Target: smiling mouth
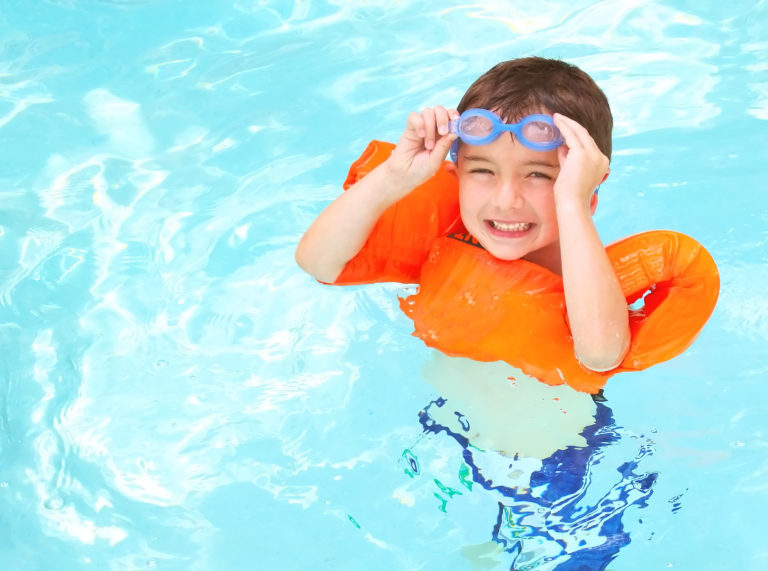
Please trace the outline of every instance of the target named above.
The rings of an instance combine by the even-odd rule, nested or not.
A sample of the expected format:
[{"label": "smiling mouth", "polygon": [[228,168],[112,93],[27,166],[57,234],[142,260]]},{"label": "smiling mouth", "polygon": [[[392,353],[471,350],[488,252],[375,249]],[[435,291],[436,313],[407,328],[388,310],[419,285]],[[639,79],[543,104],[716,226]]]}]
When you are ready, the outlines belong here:
[{"label": "smiling mouth", "polygon": [[492,228],[499,231],[504,232],[523,232],[529,230],[533,225],[533,223],[528,222],[506,223],[493,220],[487,220],[487,224]]}]

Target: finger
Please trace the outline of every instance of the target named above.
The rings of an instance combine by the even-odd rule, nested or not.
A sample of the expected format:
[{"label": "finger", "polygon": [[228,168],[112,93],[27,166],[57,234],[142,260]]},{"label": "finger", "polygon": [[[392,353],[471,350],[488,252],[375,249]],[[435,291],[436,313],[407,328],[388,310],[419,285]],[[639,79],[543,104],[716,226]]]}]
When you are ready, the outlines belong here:
[{"label": "finger", "polygon": [[423,139],[425,135],[425,127],[422,115],[416,112],[411,112],[408,117],[406,127],[406,133],[410,133],[414,139]]},{"label": "finger", "polygon": [[450,118],[448,111],[444,107],[440,106],[436,106],[434,109],[436,122],[437,132],[440,136],[448,134],[449,130],[449,126]]},{"label": "finger", "polygon": [[578,136],[574,125],[574,121],[567,117],[557,113],[553,114],[553,121],[555,125],[559,130],[565,141],[566,145],[571,146],[571,147],[577,145],[582,147],[582,142]]},{"label": "finger", "polygon": [[421,115],[424,122],[424,145],[427,150],[432,150],[434,147],[436,135],[436,121],[434,108],[427,108],[422,111]]},{"label": "finger", "polygon": [[452,144],[459,137],[455,134],[449,133],[439,138],[435,144],[434,155],[439,156],[440,161],[444,160],[449,151]]},{"label": "finger", "polygon": [[590,148],[597,149],[596,143],[586,128],[576,121],[563,115],[555,113],[554,118],[555,124],[561,132],[567,144],[573,146],[577,145],[586,149]]}]

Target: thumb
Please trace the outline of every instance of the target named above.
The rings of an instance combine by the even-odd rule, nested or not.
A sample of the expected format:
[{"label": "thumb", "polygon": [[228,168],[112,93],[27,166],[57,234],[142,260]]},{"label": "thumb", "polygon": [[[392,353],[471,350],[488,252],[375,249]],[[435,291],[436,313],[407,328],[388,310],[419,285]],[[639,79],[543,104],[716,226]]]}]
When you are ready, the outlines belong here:
[{"label": "thumb", "polygon": [[448,134],[443,136],[435,142],[435,146],[433,150],[434,155],[439,155],[441,162],[445,159],[453,143],[458,137],[454,134]]}]

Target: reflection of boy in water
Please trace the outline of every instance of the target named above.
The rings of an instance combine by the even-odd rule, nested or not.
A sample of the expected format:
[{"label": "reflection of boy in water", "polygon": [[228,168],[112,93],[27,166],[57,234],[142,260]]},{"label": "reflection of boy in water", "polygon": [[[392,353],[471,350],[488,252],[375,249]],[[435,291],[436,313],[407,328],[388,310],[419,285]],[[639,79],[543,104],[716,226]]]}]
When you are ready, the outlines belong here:
[{"label": "reflection of boy in water", "polygon": [[[604,454],[605,447],[618,441],[610,409],[599,400],[565,387],[551,387],[518,373],[502,363],[482,364],[466,359],[450,359],[437,354],[425,367],[424,378],[442,394],[418,414],[426,433],[447,433],[463,447],[463,459],[471,472],[471,480],[485,489],[500,494],[498,517],[491,537],[503,550],[513,554],[512,569],[600,570],[605,568],[629,540],[620,519],[628,505],[642,505],[651,493],[656,474],[636,474],[635,470],[644,450],[638,456],[618,467],[621,478],[607,490],[589,490],[589,495],[600,499],[585,506],[592,467]],[[509,383],[499,383],[500,378],[509,378]]]}]

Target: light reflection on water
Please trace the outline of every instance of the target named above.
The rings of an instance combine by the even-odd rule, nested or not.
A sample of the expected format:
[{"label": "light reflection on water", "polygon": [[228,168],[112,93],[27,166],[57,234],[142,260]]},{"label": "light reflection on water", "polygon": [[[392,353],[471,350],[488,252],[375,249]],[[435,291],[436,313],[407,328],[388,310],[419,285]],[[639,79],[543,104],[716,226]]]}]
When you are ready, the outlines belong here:
[{"label": "light reflection on water", "polygon": [[[96,565],[101,568],[244,568],[257,559],[268,569],[291,561],[298,568],[356,569],[362,559],[374,567],[410,569],[508,565],[515,555],[493,538],[494,524],[502,517],[495,539],[536,527],[522,514],[535,504],[516,503],[474,481],[460,442],[443,432],[423,432],[418,416],[438,395],[420,371],[430,353],[413,339],[390,286],[334,290],[313,283],[293,265],[293,249],[301,232],[337,191],[346,169],[370,138],[395,139],[408,111],[436,103],[455,104],[472,79],[500,60],[531,53],[569,59],[593,74],[611,99],[616,121],[613,173],[603,190],[596,220],[606,240],[657,226],[688,232],[704,242],[721,265],[722,300],[707,330],[684,357],[644,373],[615,378],[607,390],[613,420],[605,429],[617,438],[590,463],[582,507],[636,481],[617,472],[620,465],[637,462],[636,475],[659,474],[640,502],[623,505],[621,522],[631,541],[618,552],[617,569],[760,567],[758,507],[765,505],[761,398],[766,370],[760,357],[768,332],[768,302],[763,291],[767,212],[759,190],[767,173],[755,151],[766,147],[766,2],[729,8],[619,1],[525,3],[506,1],[456,4],[413,2],[237,2],[193,6],[176,1],[69,1],[45,2],[45,11],[13,1],[0,17],[0,346],[4,348],[0,368],[0,504],[7,515],[0,561],[7,568]],[[419,459],[420,476],[408,476],[399,462],[407,448]],[[724,520],[731,528],[729,553],[713,553]],[[506,460],[488,451],[478,457],[488,464]]]}]

